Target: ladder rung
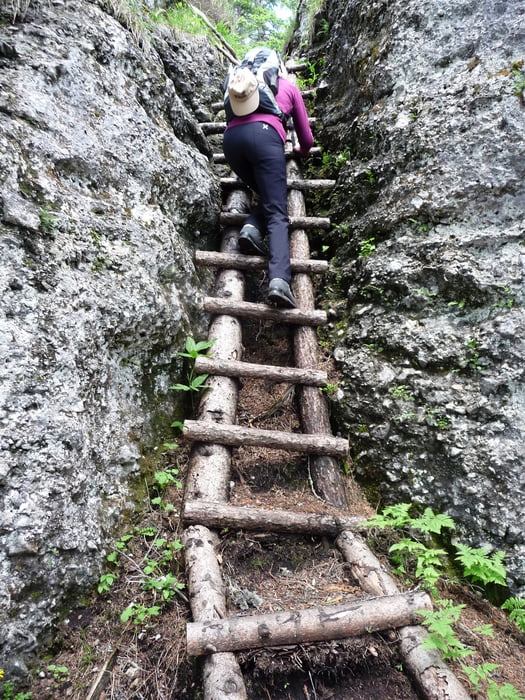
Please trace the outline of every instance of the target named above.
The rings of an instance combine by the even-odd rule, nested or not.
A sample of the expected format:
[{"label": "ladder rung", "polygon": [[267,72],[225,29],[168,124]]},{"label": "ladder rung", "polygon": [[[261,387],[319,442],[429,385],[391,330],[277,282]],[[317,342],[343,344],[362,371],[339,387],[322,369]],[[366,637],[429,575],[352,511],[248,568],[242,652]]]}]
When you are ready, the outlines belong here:
[{"label": "ladder rung", "polygon": [[194,368],[197,373],[206,373],[215,375],[226,376],[258,378],[279,382],[284,382],[314,386],[325,386],[328,380],[328,374],[324,371],[305,368],[298,368],[269,365],[264,365],[233,360],[224,360],[200,356],[196,358]]},{"label": "ladder rung", "polygon": [[[224,132],[226,128],[227,123],[223,121],[219,122],[203,122],[199,124],[202,130],[205,135],[211,135],[220,134]],[[317,118],[313,117],[309,117],[308,120],[311,125],[315,124]]]},{"label": "ladder rung", "polygon": [[432,610],[432,601],[426,592],[411,591],[406,593],[370,599],[353,600],[339,606],[321,606],[297,610],[287,610],[274,613],[225,617],[220,620],[212,620],[187,623],[187,654],[197,655],[236,650],[332,640],[361,635],[371,632],[418,624],[420,618],[418,610]]},{"label": "ladder rung", "polygon": [[329,435],[319,434],[292,433],[283,431],[265,430],[230,424],[220,424],[213,422],[185,420],[183,428],[183,437],[188,440],[237,446],[259,446],[274,449],[279,449],[306,454],[328,455],[347,458],[349,446],[347,440]]},{"label": "ladder rung", "polygon": [[[226,164],[226,159],[223,153],[214,153],[212,157],[214,164]],[[314,147],[310,149],[309,156],[321,155],[322,151],[321,147]],[[285,154],[287,158],[294,158],[297,156],[292,152]]]},{"label": "ladder rung", "polygon": [[[223,268],[242,269],[262,269],[267,267],[269,261],[266,257],[233,253],[224,253],[212,251],[198,251],[195,252],[194,259],[197,264]],[[327,271],[329,265],[328,261],[296,258],[291,258],[290,263],[292,272],[297,273],[321,274]]]},{"label": "ladder rung", "polygon": [[[308,230],[317,229],[329,229],[331,224],[330,219],[326,217],[324,217],[290,216],[289,219],[289,224],[291,228]],[[244,223],[247,215],[242,213],[228,212],[222,212],[220,216],[221,223],[226,226],[241,225]]]},{"label": "ladder rung", "polygon": [[[303,191],[310,190],[321,190],[333,188],[336,184],[336,180],[324,179],[287,179],[287,185],[289,189],[295,189]],[[226,188],[237,187],[245,187],[244,183],[236,177],[222,177],[220,180],[222,186]]]},{"label": "ladder rung", "polygon": [[365,518],[356,516],[298,512],[249,506],[233,506],[229,504],[202,500],[185,501],[183,517],[186,522],[192,524],[201,524],[211,528],[221,529],[226,527],[254,531],[266,531],[297,534],[326,535],[338,535],[343,531],[356,530],[361,526]]},{"label": "ladder rung", "polygon": [[238,301],[233,301],[225,298],[211,297],[204,297],[204,310],[211,314],[237,316],[258,320],[267,320],[279,323],[289,323],[293,325],[318,326],[326,325],[328,321],[326,312],[319,310],[281,309],[274,308],[268,305],[250,302]]}]

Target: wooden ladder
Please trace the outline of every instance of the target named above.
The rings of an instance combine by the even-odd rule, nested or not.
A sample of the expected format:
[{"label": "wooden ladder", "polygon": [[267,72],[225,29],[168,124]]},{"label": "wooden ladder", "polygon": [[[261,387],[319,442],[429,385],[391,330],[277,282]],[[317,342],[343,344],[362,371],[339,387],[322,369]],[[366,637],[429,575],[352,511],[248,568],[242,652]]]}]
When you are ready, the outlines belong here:
[{"label": "wooden ladder", "polygon": [[[196,264],[217,267],[215,295],[204,299],[204,308],[211,316],[208,339],[214,341],[212,357],[198,357],[194,371],[210,374],[194,420],[184,421],[183,436],[192,443],[183,509],[185,558],[193,622],[187,624],[187,654],[204,657],[203,690],[205,700],[241,700],[248,697],[240,666],[234,652],[239,650],[342,639],[375,631],[396,629],[404,668],[425,698],[467,700],[470,696],[435,651],[421,648],[427,633],[418,624],[417,610],[432,608],[428,594],[416,591],[401,592],[391,575],[373,554],[359,533],[361,518],[350,514],[340,462],[348,456],[348,440],[332,435],[327,403],[321,388],[328,382],[327,373],[318,369],[320,363],[316,327],[327,323],[327,313],[315,308],[312,275],[327,271],[328,262],[311,259],[307,231],[330,228],[330,219],[306,215],[303,191],[334,186],[331,180],[305,180],[289,148],[287,154],[288,202],[293,289],[299,308],[285,311],[264,304],[245,301],[245,274],[266,268],[266,258],[240,255],[237,244],[239,229],[247,215],[248,199],[244,186],[233,176],[220,180],[227,197],[222,215],[223,233],[220,252],[197,251]],[[224,528],[333,537],[352,574],[364,595],[347,604],[242,616],[229,614],[218,551],[219,531]],[[317,493],[328,505],[325,513],[304,513],[300,509],[280,510],[231,505],[228,500],[233,447],[250,445],[309,454],[311,476]],[[258,429],[239,425],[236,418],[240,377],[255,377],[296,386],[302,433]],[[295,367],[256,364],[242,361],[242,318],[292,325]],[[206,133],[217,135],[225,129],[223,123],[203,124]],[[213,162],[224,163],[223,154],[215,154]]]}]

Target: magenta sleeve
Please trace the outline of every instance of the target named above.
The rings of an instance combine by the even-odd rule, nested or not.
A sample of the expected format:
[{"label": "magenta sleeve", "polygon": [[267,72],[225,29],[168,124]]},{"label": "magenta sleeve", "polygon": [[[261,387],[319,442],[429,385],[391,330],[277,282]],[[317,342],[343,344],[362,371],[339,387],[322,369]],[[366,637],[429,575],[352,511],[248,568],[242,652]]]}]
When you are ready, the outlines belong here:
[{"label": "magenta sleeve", "polygon": [[294,85],[293,103],[292,116],[295,130],[300,146],[299,153],[304,156],[308,154],[314,143],[314,138],[310,126],[307,111],[301,94],[298,88]]}]

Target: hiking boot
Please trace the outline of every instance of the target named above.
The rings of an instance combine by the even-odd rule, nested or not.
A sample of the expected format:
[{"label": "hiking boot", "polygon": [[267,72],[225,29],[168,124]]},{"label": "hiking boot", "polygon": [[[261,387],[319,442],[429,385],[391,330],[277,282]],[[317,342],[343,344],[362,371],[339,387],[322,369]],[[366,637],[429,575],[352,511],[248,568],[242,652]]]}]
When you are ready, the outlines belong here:
[{"label": "hiking boot", "polygon": [[242,228],[238,240],[238,245],[242,254],[247,255],[257,255],[268,256],[268,248],[259,230],[254,226],[250,224],[245,224]]},{"label": "hiking boot", "polygon": [[268,291],[268,299],[270,303],[283,308],[291,309],[296,308],[297,304],[290,287],[289,283],[280,278],[275,278],[270,281]]}]

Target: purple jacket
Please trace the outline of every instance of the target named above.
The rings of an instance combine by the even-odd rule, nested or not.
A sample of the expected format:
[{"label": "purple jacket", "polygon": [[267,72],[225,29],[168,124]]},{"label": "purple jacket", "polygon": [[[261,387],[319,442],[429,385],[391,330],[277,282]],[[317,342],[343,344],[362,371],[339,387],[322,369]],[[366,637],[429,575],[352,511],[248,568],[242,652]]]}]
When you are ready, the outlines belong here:
[{"label": "purple jacket", "polygon": [[[300,146],[299,153],[304,156],[308,154],[315,141],[309,124],[307,111],[301,94],[298,88],[289,81],[283,78],[279,78],[279,86],[276,100],[282,112],[292,117],[294,127]],[[273,127],[280,135],[284,143],[286,139],[286,132],[280,119],[274,115],[257,112],[244,117],[235,117],[229,122],[227,129],[243,124],[260,121],[267,123]]]}]

